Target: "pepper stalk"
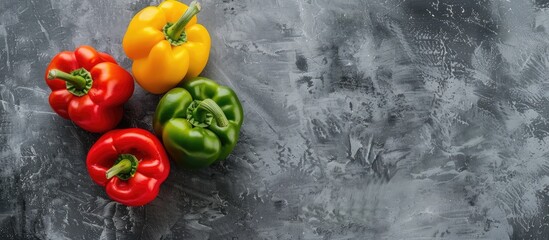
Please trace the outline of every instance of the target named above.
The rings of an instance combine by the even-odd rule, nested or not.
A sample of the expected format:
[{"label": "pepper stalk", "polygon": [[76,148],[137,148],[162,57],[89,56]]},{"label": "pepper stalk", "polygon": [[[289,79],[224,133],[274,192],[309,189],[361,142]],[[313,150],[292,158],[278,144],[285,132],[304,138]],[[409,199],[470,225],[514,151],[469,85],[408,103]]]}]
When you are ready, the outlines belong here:
[{"label": "pepper stalk", "polygon": [[191,104],[187,109],[187,118],[191,124],[195,126],[202,127],[208,127],[211,123],[212,119],[214,119],[219,127],[225,127],[229,125],[229,122],[225,115],[223,111],[216,102],[209,98],[202,100],[194,100]]},{"label": "pepper stalk", "polygon": [[75,70],[70,73],[65,72],[58,69],[53,69],[48,72],[48,79],[51,80],[57,79],[65,81],[66,83],[67,90],[74,95],[79,96],[86,95],[91,88],[93,81],[90,72],[83,68]]},{"label": "pepper stalk", "polygon": [[192,1],[189,6],[185,13],[179,18],[177,22],[173,23],[168,23],[164,28],[164,33],[166,38],[172,45],[177,46],[187,41],[185,32],[184,31],[185,27],[192,18],[201,11],[201,5],[196,1]]},{"label": "pepper stalk", "polygon": [[107,179],[111,179],[112,177],[116,176],[122,180],[127,180],[135,175],[137,168],[139,162],[135,156],[131,154],[120,154],[118,160],[114,163],[116,164],[106,171],[106,177]]}]

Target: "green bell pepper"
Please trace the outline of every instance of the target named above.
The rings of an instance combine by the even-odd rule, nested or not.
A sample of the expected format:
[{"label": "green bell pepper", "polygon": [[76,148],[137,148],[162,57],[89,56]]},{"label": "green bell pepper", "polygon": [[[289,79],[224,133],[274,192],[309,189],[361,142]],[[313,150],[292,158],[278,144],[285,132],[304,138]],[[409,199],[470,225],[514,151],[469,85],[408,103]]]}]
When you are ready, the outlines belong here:
[{"label": "green bell pepper", "polygon": [[201,77],[196,77],[186,82],[180,87],[171,89],[163,96],[158,105],[153,120],[153,126],[156,134],[160,136],[167,151],[173,160],[180,166],[188,168],[202,168],[224,159],[230,154],[237,142],[243,119],[243,111],[240,101],[233,90],[225,86],[221,86],[209,79]]}]

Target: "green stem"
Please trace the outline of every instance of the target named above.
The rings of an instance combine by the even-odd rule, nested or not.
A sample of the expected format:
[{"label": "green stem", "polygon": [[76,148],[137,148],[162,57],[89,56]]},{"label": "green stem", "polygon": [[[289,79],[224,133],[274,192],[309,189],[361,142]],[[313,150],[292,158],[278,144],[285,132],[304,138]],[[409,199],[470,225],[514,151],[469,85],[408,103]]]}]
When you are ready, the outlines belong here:
[{"label": "green stem", "polygon": [[83,77],[70,74],[57,69],[53,69],[48,72],[48,79],[52,80],[55,79],[59,79],[68,82],[72,84],[78,89],[82,89],[86,87],[86,81]]},{"label": "green stem", "polygon": [[167,33],[170,38],[176,41],[179,39],[187,23],[191,20],[193,16],[200,12],[201,8],[200,4],[198,2],[194,1],[192,1],[185,13],[179,18],[177,22],[167,29]]},{"label": "green stem", "polygon": [[224,127],[228,126],[229,122],[221,108],[220,108],[216,102],[211,99],[205,99],[200,102],[200,103],[197,109],[202,109],[212,114],[214,119],[216,120],[218,126],[220,127]]},{"label": "green stem", "polygon": [[109,179],[110,179],[120,173],[127,173],[131,171],[132,165],[132,161],[128,159],[122,159],[122,160],[108,170],[106,172],[106,178]]}]

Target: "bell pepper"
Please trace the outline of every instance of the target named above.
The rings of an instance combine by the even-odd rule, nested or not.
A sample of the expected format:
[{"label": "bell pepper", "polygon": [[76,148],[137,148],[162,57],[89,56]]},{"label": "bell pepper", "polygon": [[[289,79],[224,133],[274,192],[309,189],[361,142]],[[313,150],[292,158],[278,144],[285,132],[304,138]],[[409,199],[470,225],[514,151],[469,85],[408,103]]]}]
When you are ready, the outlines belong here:
[{"label": "bell pepper", "polygon": [[149,6],[137,13],[131,21],[123,38],[122,46],[128,58],[133,59],[132,72],[139,85],[148,92],[156,94],[164,93],[174,87],[184,79],[198,76],[207,64],[210,50],[211,40],[207,29],[197,22],[195,15],[200,11],[200,4],[194,1],[188,6],[175,0],[167,0],[156,6]]},{"label": "bell pepper", "polygon": [[182,85],[167,92],[161,99],[156,109],[153,119],[153,126],[156,134],[160,136],[169,155],[178,165],[187,168],[203,168],[226,158],[236,145],[243,120],[243,111],[240,101],[233,90],[225,86],[221,86],[209,79],[202,77],[198,77],[189,80]]},{"label": "bell pepper", "polygon": [[52,91],[49,97],[49,102],[53,110],[62,117],[71,120],[80,127],[91,132],[104,132],[114,128],[121,121],[123,114],[123,104],[133,95],[134,83],[131,74],[117,64],[113,57],[105,53],[99,52],[89,46],[77,47],[74,52],[64,51],[56,55],[48,65],[45,77],[47,84]]},{"label": "bell pepper", "polygon": [[107,195],[112,199],[128,206],[139,206],[144,205],[155,199],[159,192],[160,185],[164,182],[167,177],[170,170],[170,164],[166,153],[160,141],[151,133],[145,130],[136,128],[113,130],[105,133],[91,148],[87,156],[86,163],[88,171],[93,181],[98,184],[105,187]]}]

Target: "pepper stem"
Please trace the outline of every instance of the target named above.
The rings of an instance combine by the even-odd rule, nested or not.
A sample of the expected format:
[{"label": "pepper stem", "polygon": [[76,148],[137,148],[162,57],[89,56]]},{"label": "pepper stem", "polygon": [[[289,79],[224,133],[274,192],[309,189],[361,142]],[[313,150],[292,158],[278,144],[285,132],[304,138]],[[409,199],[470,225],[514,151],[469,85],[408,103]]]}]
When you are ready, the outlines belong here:
[{"label": "pepper stem", "polygon": [[106,175],[107,179],[109,179],[119,174],[120,173],[126,173],[130,171],[131,169],[131,161],[128,159],[124,159],[112,167],[108,170],[107,169]]},{"label": "pepper stem", "polygon": [[185,27],[190,20],[191,20],[193,16],[200,12],[201,8],[200,4],[196,1],[192,1],[189,6],[185,13],[179,18],[177,22],[169,27],[166,32],[169,37],[170,38],[176,41],[180,38],[183,32]]},{"label": "pepper stem", "polygon": [[229,123],[224,113],[217,103],[211,99],[203,99],[199,104],[197,108],[198,109],[202,109],[212,114],[214,119],[216,120],[218,126],[221,127],[226,127]]},{"label": "pepper stem", "polygon": [[122,180],[126,180],[134,176],[137,170],[137,167],[139,162],[135,156],[130,154],[120,154],[114,166],[113,166],[109,169],[106,172],[106,177],[107,179],[111,179],[112,177],[116,176]]},{"label": "pepper stem", "polygon": [[229,122],[223,111],[216,102],[209,98],[202,100],[195,100],[187,107],[186,114],[187,119],[193,126],[198,127],[209,127],[213,119],[215,119],[217,126],[222,127],[228,126]]},{"label": "pepper stem", "polygon": [[74,75],[57,69],[53,69],[48,72],[48,80],[59,79],[70,83],[74,86],[79,90],[84,89],[86,86],[86,79],[80,76]]}]

